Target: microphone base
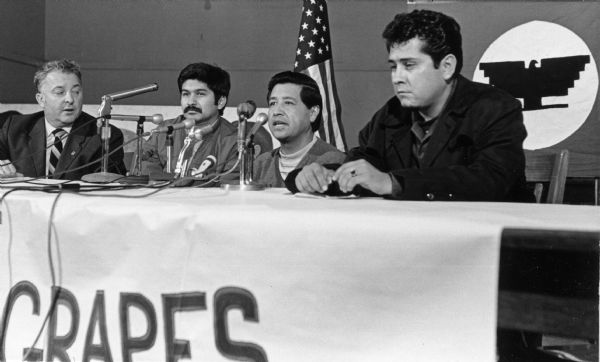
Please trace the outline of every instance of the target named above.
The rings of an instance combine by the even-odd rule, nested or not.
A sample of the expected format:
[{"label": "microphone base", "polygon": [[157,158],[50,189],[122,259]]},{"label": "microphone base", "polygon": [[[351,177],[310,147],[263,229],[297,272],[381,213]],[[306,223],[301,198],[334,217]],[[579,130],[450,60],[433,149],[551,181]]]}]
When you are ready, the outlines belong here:
[{"label": "microphone base", "polygon": [[255,184],[221,184],[221,188],[228,191],[261,191],[265,189],[265,185]]},{"label": "microphone base", "polygon": [[131,176],[124,177],[116,181],[117,182],[123,184],[136,184],[147,185],[149,182],[149,176],[147,175],[129,175]]},{"label": "microphone base", "polygon": [[110,183],[116,181],[116,180],[124,178],[124,176],[120,174],[113,173],[107,172],[96,172],[98,173],[94,173],[85,175],[81,178],[82,181],[92,183]]},{"label": "microphone base", "polygon": [[160,172],[150,172],[149,176],[150,180],[155,181],[173,181],[176,175],[174,173]]}]

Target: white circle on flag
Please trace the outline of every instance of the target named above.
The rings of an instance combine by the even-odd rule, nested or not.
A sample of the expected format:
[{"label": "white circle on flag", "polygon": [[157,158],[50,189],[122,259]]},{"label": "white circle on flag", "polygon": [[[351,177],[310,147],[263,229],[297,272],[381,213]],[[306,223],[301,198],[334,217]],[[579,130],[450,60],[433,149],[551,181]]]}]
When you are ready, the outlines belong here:
[{"label": "white circle on flag", "polygon": [[[575,72],[573,87],[569,88],[567,96],[550,96],[541,98],[541,104],[545,107],[562,104],[564,108],[547,108],[531,110],[524,110],[523,115],[528,135],[524,143],[524,149],[533,150],[552,146],[562,141],[577,131],[586,120],[593,107],[598,89],[598,71],[592,53],[584,41],[576,34],[563,26],[553,23],[542,21],[532,21],[513,28],[501,35],[487,48],[476,67],[473,76],[474,81],[490,84],[490,80],[480,68],[481,63],[508,62],[523,61],[525,68],[531,67],[530,61],[537,61],[536,67],[541,67],[542,59],[559,58],[574,56],[589,56],[589,60],[582,71]],[[523,103],[523,98],[517,98]]]}]

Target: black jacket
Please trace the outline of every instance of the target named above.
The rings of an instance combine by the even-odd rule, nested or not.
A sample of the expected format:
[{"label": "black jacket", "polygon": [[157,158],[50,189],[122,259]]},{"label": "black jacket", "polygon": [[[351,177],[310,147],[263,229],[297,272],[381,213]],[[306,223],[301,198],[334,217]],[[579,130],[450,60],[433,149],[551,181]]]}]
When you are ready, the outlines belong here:
[{"label": "black jacket", "polygon": [[[33,114],[12,116],[5,121],[0,132],[0,160],[11,160],[17,171],[28,177],[41,177],[45,175],[46,141],[45,121],[43,112],[38,112]],[[88,114],[82,112],[73,124],[60,158],[53,178],[73,180],[78,180],[84,175],[100,171],[102,141],[97,132],[97,127],[93,117]],[[124,153],[122,147],[109,156],[109,172],[125,174],[126,170],[123,160]],[[123,134],[118,128],[111,125],[110,152],[123,145]],[[91,164],[81,168],[80,167],[91,162]]]},{"label": "black jacket", "polygon": [[[411,130],[412,124],[411,110],[403,108],[396,97],[391,98],[359,133],[359,146],[349,151],[347,161],[364,159],[383,172],[388,172],[402,184],[402,192],[392,195],[391,198],[410,200],[452,200],[529,202],[533,200],[531,194],[525,188],[525,159],[522,145],[526,135],[520,102],[505,92],[493,86],[472,82],[459,75],[455,90],[444,111],[438,119],[420,168],[411,168],[412,136]],[[364,194],[364,190],[358,188],[355,193]]]}]

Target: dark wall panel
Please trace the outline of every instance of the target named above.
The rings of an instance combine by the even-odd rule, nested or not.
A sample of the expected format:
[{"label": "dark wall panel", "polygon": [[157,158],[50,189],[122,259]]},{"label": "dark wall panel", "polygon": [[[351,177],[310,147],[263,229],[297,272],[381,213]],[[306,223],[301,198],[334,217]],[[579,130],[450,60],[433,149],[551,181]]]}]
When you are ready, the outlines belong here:
[{"label": "dark wall panel", "polygon": [[[260,105],[265,106],[266,83],[275,72],[291,69],[294,62],[302,0],[80,0],[22,1],[30,6],[16,7],[17,1],[1,0],[12,4],[6,13],[2,8],[5,17],[22,13],[36,2],[37,15],[46,14],[40,20],[43,36],[37,36],[38,48],[45,48],[45,52],[36,53],[34,58],[50,59],[68,57],[77,60],[83,66],[86,103],[99,103],[103,94],[155,82],[161,86],[158,92],[119,101],[123,104],[148,104],[175,105],[179,103],[176,78],[181,68],[191,62],[204,61],[218,64],[231,72],[232,84],[229,105],[234,105],[247,99],[255,99]],[[382,30],[395,14],[406,10],[406,2],[401,0],[328,0],[334,63],[348,142],[350,146],[356,145],[357,132],[384,101],[392,95],[387,68],[387,55],[381,36]],[[6,93],[0,93],[0,102],[15,102],[32,103],[33,97],[30,86],[22,88],[11,97],[6,97]],[[3,66],[0,70],[0,80],[16,71],[18,79],[32,79],[33,67],[21,69]],[[10,39],[10,43],[16,52],[28,47],[29,40]],[[6,33],[6,24],[0,23],[2,34]]]},{"label": "dark wall panel", "polygon": [[0,102],[6,103],[21,102],[31,103],[36,101],[33,95],[33,74],[37,64],[43,61],[45,54],[44,40],[45,36],[45,2],[41,0],[0,0]]}]

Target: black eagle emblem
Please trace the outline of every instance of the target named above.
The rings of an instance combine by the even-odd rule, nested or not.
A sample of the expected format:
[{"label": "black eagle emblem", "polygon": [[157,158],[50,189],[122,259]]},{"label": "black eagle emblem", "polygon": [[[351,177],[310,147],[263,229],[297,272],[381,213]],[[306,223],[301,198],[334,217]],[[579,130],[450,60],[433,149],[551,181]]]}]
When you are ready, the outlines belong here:
[{"label": "black eagle emblem", "polygon": [[579,79],[580,73],[590,61],[590,55],[573,56],[542,59],[538,68],[536,60],[532,60],[526,69],[524,61],[516,61],[481,63],[479,67],[489,79],[491,84],[506,91],[516,98],[522,98],[524,102],[524,111],[552,108],[567,108],[568,104],[541,105],[543,97],[568,95],[568,89],[574,87],[574,82]]}]

